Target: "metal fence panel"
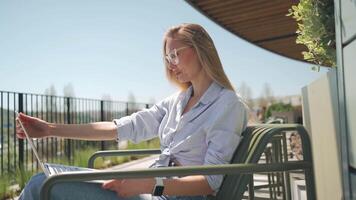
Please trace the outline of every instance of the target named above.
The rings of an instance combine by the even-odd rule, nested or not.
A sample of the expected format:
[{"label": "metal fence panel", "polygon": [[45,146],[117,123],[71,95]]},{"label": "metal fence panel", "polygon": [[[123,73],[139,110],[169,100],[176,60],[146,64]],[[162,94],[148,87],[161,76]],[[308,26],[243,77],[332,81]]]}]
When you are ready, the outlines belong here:
[{"label": "metal fence panel", "polygon": [[[147,108],[151,105],[142,103],[111,101],[107,101],[94,99],[76,98],[25,93],[20,93],[4,91],[0,91],[0,168],[1,174],[14,172],[20,166],[25,169],[34,171],[38,170],[39,166],[26,140],[16,139],[15,120],[16,116],[14,111],[22,112],[28,115],[40,118],[51,123],[70,124],[78,124],[102,121],[108,121],[128,115],[144,108]],[[71,163],[75,152],[84,147],[91,147],[98,150],[113,149],[117,147],[116,141],[88,141],[74,140],[59,138],[47,138],[34,140],[40,155],[46,162],[56,162],[64,158]]]}]

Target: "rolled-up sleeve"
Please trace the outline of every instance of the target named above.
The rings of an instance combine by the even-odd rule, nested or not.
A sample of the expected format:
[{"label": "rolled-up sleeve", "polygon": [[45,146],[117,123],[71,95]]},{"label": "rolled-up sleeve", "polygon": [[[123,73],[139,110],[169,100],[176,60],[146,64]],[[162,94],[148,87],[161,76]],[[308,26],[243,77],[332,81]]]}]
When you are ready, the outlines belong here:
[{"label": "rolled-up sleeve", "polygon": [[149,109],[145,109],[141,111],[131,114],[133,115],[123,117],[119,119],[114,119],[113,121],[117,126],[118,140],[129,140],[135,143],[153,138],[157,136],[159,127],[162,120],[164,116],[168,111],[168,106],[166,101],[161,101],[160,103],[156,104]]},{"label": "rolled-up sleeve", "polygon": [[[206,139],[207,145],[207,150],[204,161],[204,165],[210,165],[229,164],[235,151],[241,139],[241,134],[245,128],[247,123],[247,112],[246,107],[243,103],[239,101],[235,101],[221,108],[218,115],[214,118],[213,126],[207,131],[207,135]],[[210,175],[205,177],[206,178],[211,188],[216,192],[218,191],[223,180],[224,175]]]}]

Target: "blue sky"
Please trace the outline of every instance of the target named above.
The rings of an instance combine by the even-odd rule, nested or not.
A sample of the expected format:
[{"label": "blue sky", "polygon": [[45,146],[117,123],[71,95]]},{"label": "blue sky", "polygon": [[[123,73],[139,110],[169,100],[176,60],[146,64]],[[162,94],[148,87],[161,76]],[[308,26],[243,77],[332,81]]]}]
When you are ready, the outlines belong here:
[{"label": "blue sky", "polygon": [[133,93],[138,102],[158,101],[176,91],[175,87],[167,82],[164,73],[164,68],[162,60],[162,40],[164,32],[171,26],[185,22],[201,24],[211,35],[217,48],[226,72],[235,87],[239,87],[243,81],[251,88],[253,97],[260,97],[264,83],[269,83],[276,96],[299,94],[301,88],[326,72],[324,68],[319,73],[311,70],[312,65],[299,62],[276,55],[255,46],[231,34],[209,20],[183,1],[177,0],[135,0],[129,1],[107,0],[103,1],[85,0],[62,0],[58,1],[44,0],[0,0],[0,90],[21,92],[42,93],[53,84],[56,88],[58,95],[62,95],[64,86],[70,83],[74,86],[76,97],[99,98],[108,93],[114,100],[127,100],[129,93]]}]

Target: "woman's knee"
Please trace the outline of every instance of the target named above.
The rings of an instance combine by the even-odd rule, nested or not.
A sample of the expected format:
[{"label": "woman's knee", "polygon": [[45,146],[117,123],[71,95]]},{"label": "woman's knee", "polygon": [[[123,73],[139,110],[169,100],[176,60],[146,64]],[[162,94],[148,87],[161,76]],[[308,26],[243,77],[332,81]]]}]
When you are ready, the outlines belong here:
[{"label": "woman's knee", "polygon": [[25,188],[29,188],[38,190],[39,192],[46,178],[45,174],[43,173],[39,173],[35,175],[30,179]]},{"label": "woman's knee", "polygon": [[20,195],[24,198],[21,199],[38,199],[40,194],[40,191],[44,181],[45,181],[46,177],[44,173],[37,173],[39,174],[34,175],[28,182],[23,190],[22,194]]}]

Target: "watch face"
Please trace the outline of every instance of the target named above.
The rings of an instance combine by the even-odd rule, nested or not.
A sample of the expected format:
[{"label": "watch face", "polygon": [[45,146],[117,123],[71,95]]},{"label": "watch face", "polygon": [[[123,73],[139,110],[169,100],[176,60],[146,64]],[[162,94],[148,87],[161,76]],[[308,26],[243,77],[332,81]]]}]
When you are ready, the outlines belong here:
[{"label": "watch face", "polygon": [[164,188],[164,186],[156,186],[153,193],[153,196],[162,196]]}]

